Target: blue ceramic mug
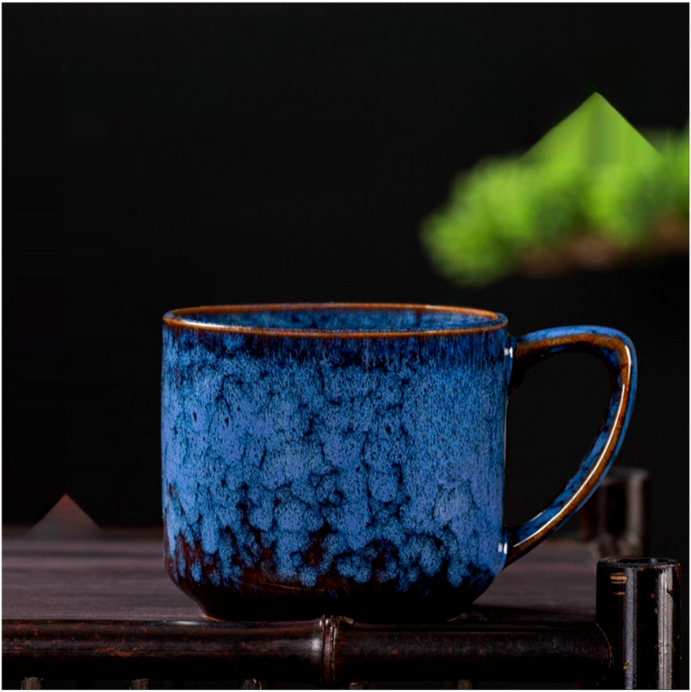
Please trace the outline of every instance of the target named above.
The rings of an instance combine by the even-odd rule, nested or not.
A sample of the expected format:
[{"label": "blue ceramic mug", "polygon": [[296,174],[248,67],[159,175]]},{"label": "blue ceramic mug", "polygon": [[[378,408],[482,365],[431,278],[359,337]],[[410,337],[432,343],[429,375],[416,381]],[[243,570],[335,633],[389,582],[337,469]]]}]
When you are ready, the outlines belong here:
[{"label": "blue ceramic mug", "polygon": [[[289,304],[181,309],[165,314],[163,332],[162,413],[163,493],[166,565],[171,578],[213,618],[232,620],[305,619],[335,613],[371,622],[429,621],[453,618],[486,589],[500,571],[554,531],[588,499],[618,452],[631,414],[636,382],[635,352],[628,337],[612,329],[588,326],[550,329],[516,338],[509,336],[504,315],[464,308],[374,304]],[[611,398],[601,429],[578,471],[549,506],[517,529],[503,526],[505,420],[508,398],[534,363],[562,352],[585,352],[604,360],[611,377]]]}]

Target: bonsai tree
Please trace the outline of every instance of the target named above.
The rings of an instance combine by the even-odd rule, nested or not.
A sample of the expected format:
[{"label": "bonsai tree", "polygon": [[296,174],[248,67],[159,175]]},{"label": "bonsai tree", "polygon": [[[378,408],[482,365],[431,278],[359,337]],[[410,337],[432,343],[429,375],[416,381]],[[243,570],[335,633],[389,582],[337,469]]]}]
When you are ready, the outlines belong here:
[{"label": "bonsai tree", "polygon": [[516,272],[542,276],[583,268],[608,268],[642,257],[661,253],[688,252],[689,184],[689,125],[680,133],[651,134],[654,145],[636,130],[597,92],[524,154],[484,160],[454,180],[447,203],[423,221],[422,240],[435,268],[443,275],[461,284],[485,284]]}]

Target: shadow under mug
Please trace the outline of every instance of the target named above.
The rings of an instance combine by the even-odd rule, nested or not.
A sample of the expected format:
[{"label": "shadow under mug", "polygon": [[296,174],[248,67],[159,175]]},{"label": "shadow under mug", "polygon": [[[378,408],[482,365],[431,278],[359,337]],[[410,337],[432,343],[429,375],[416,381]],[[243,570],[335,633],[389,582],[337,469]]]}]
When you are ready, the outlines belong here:
[{"label": "shadow under mug", "polygon": [[[213,618],[229,620],[310,619],[325,614],[338,614],[369,622],[436,621],[455,617],[488,587],[496,575],[560,526],[589,498],[618,452],[632,411],[636,379],[635,349],[626,335],[608,328],[584,326],[549,329],[517,338],[508,335],[506,318],[498,313],[462,308],[380,304],[289,304],[187,308],[166,313],[163,326],[162,441],[165,560],[170,577]],[[562,352],[590,353],[603,361],[610,372],[611,396],[601,429],[575,475],[547,508],[525,523],[509,530],[503,526],[505,420],[508,398],[534,363]]]}]

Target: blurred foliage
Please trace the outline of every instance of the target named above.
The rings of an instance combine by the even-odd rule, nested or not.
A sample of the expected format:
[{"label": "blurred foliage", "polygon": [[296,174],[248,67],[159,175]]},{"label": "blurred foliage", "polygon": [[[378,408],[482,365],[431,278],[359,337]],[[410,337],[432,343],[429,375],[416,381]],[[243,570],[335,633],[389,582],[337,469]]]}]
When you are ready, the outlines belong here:
[{"label": "blurred foliage", "polygon": [[628,123],[603,97],[596,93],[525,154],[488,159],[456,177],[446,204],[423,221],[422,240],[435,268],[446,277],[463,284],[486,284],[517,271],[546,275],[579,267],[607,267],[642,254],[688,249],[689,184],[689,126],[681,133],[653,133],[654,146]]}]

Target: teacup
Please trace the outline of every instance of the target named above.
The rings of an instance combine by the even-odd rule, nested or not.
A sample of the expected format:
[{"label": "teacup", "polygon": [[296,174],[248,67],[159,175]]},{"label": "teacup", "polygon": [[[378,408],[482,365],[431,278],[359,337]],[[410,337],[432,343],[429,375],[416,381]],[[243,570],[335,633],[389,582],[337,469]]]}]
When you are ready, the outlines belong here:
[{"label": "teacup", "polygon": [[[466,308],[382,304],[288,304],[186,308],[165,314],[163,330],[162,413],[163,493],[166,565],[172,580],[199,603],[209,617],[227,620],[307,619],[333,613],[368,622],[436,621],[454,618],[484,591],[499,572],[553,532],[587,500],[618,453],[630,416],[635,392],[636,362],[631,340],[616,330],[591,326],[554,328],[515,338],[509,335],[504,315]],[[548,507],[523,525],[508,529],[503,526],[505,420],[508,398],[534,363],[561,352],[588,352],[604,361],[610,372],[611,398],[602,428],[573,478]]]}]

